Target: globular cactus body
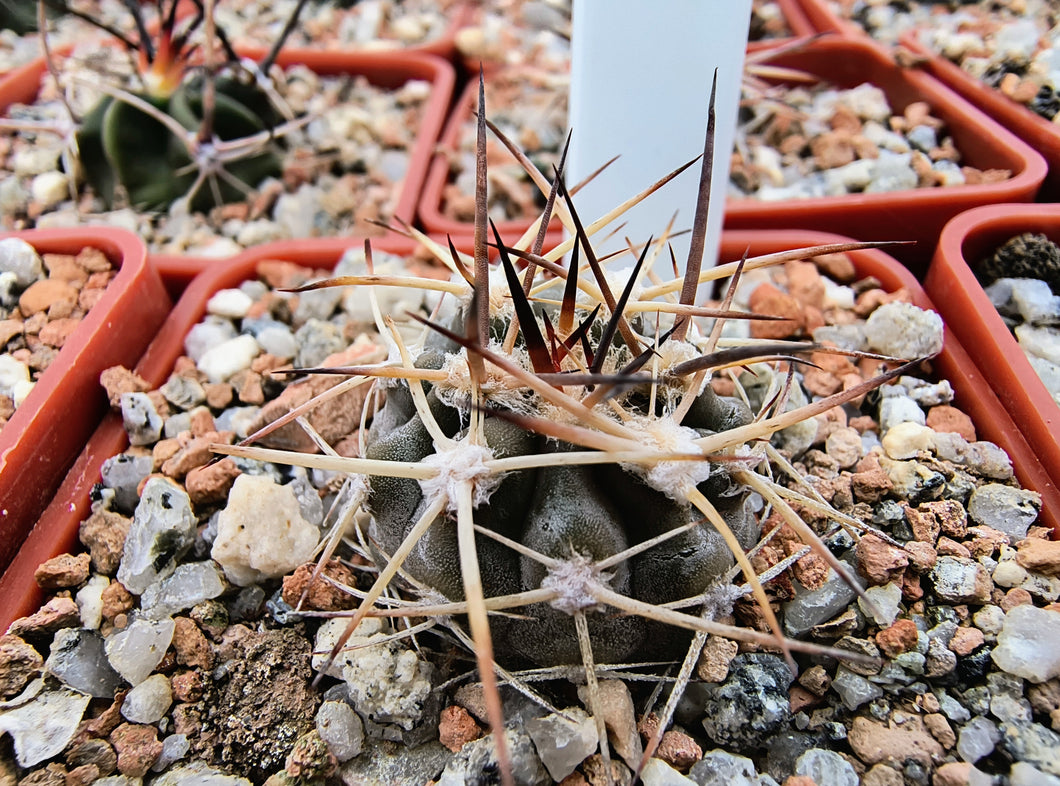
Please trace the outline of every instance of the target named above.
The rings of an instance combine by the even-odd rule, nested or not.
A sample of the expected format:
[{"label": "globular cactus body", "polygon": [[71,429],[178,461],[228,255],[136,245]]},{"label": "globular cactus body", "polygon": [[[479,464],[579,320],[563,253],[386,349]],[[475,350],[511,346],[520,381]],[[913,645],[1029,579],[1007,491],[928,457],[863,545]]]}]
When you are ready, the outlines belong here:
[{"label": "globular cactus body", "polygon": [[[130,204],[141,209],[163,209],[189,192],[198,175],[186,144],[154,116],[120,98],[105,96],[85,117],[77,136],[81,163],[87,180],[109,208],[114,203],[118,186],[122,187]],[[279,120],[264,93],[254,86],[235,78],[216,79],[215,106],[212,117],[214,136],[221,141],[243,139],[271,129]],[[203,86],[200,78],[183,83],[171,95],[135,94],[192,133],[203,123]],[[230,175],[249,186],[255,186],[267,177],[280,174],[280,159],[274,149],[266,146],[262,151],[233,161],[227,168]],[[204,209],[211,206],[216,195],[208,189],[201,189],[191,198],[192,209]],[[223,202],[244,198],[245,194],[229,182],[222,180],[217,183]]]},{"label": "globular cactus body", "polygon": [[[499,654],[523,658],[541,665],[562,665],[582,662],[571,612],[577,604],[578,562],[585,569],[641,543],[702,519],[688,502],[678,502],[620,465],[568,466],[558,465],[508,472],[475,513],[475,524],[564,563],[565,568],[554,570],[486,536],[476,540],[485,597],[496,597],[566,582],[570,593],[551,603],[539,603],[517,610],[523,618],[492,617],[494,644]],[[595,577],[615,591],[649,604],[664,604],[700,594],[734,564],[732,552],[714,526],[703,522],[603,571]],[[584,606],[597,662],[624,662],[642,657],[646,641],[658,656],[675,653],[673,646],[688,639],[644,618],[620,614],[587,598]],[[415,381],[389,388],[387,404],[376,416],[366,455],[372,459],[420,462],[435,452],[433,441],[405,386]],[[402,566],[411,577],[452,600],[464,600],[456,525],[451,514],[443,513],[433,522]],[[376,476],[370,480],[371,539],[389,554],[394,552],[428,506],[419,483],[410,479]],[[723,464],[713,464],[698,488],[719,510],[746,549],[759,537],[759,526],[746,507],[746,491],[733,482]],[[558,459],[578,446],[540,436],[497,415],[490,415],[482,423],[485,442],[496,458],[552,453]],[[719,398],[708,386],[687,416],[700,436],[748,423],[751,415],[741,401]],[[426,388],[432,416],[454,437],[470,415],[442,403],[433,388]],[[438,349],[427,349],[417,361],[418,368],[445,365]],[[622,401],[640,418],[642,398],[631,394]]]}]

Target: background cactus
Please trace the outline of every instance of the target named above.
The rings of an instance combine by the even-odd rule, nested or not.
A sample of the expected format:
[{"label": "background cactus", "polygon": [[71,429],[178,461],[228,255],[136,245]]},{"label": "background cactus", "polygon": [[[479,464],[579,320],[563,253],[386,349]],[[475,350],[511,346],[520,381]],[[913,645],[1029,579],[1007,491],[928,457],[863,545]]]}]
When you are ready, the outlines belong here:
[{"label": "background cactus", "polygon": [[[178,20],[179,0],[157,0],[158,34],[150,35],[139,3],[127,4],[137,32],[132,38],[86,15],[80,16],[116,36],[121,44],[137,54],[140,88],[100,84],[101,100],[82,117],[76,136],[79,165],[85,178],[109,209],[121,197],[138,209],[159,210],[184,197],[193,210],[203,210],[217,204],[242,199],[266,177],[280,174],[281,163],[277,150],[282,134],[278,127],[287,119],[271,97],[267,74],[286,37],[293,28],[304,3],[299,3],[268,57],[257,67],[244,65],[212,18],[213,3],[191,0],[196,13]],[[202,28],[206,31],[204,48],[192,44],[190,38]],[[197,49],[206,52],[205,61],[193,66],[191,57]],[[71,12],[66,2],[41,0],[61,11]],[[222,63],[212,62],[215,43],[225,52]]]}]

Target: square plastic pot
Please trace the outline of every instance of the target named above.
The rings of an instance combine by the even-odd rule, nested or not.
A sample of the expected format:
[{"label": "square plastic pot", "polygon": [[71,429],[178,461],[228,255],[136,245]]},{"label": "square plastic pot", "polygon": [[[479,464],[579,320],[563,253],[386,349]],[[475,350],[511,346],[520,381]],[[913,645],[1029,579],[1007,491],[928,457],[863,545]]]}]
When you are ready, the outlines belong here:
[{"label": "square plastic pot", "polygon": [[[777,5],[790,30],[793,38],[815,34],[817,30],[799,4],[798,0],[777,0]],[[748,41],[747,52],[754,52],[764,48],[768,48],[788,39],[762,39],[755,41]]]},{"label": "square plastic pot", "polygon": [[119,269],[105,293],[79,324],[0,433],[0,568],[7,566],[44,509],[51,502],[66,473],[108,409],[107,397],[98,380],[102,371],[114,365],[134,366],[173,305],[157,271],[147,263],[144,246],[137,236],[116,228],[94,228],[37,230],[2,235],[21,238],[42,253],[76,254],[88,246],[101,250]]},{"label": "square plastic pot", "polygon": [[942,232],[936,253],[926,276],[924,287],[937,304],[948,327],[969,350],[976,365],[996,394],[1001,406],[997,414],[1008,416],[1019,425],[1026,441],[1033,449],[1041,465],[1047,469],[1054,489],[1060,484],[1060,410],[989,299],[970,266],[989,256],[1001,245],[1014,236],[1026,232],[1042,233],[1055,242],[1060,242],[1060,205],[995,205],[968,211],[949,222]]},{"label": "square plastic pot", "polygon": [[915,54],[920,60],[918,67],[944,84],[995,120],[1037,151],[1045,158],[1049,170],[1042,188],[1042,198],[1051,201],[1060,200],[1060,126],[1036,113],[973,76],[956,64],[928,48],[914,31],[899,38],[900,44]]},{"label": "square plastic pot", "polygon": [[[391,55],[414,54],[425,54],[439,57],[451,62],[456,54],[456,36],[458,31],[470,22],[474,11],[474,2],[457,2],[450,5],[446,27],[440,36],[405,46],[395,39],[377,39],[375,43],[383,46],[366,47],[362,44],[354,46],[337,41],[329,41],[322,44],[300,40],[291,48],[298,49],[302,48],[323,51],[336,51],[359,52],[385,57]],[[258,41],[253,43],[248,40],[240,39],[236,42],[237,47],[244,43],[250,45],[268,45],[272,41],[260,35]],[[359,13],[360,9],[355,4],[340,13],[353,14]],[[300,18],[303,21],[310,19],[311,9],[306,9]]]},{"label": "square plastic pot", "polygon": [[[419,221],[429,233],[464,238],[474,235],[474,222],[454,220],[443,213],[443,191],[449,180],[450,158],[461,150],[463,138],[473,120],[477,106],[478,78],[469,81],[457,100],[442,133],[435,153],[431,161],[424,183],[417,213]],[[532,224],[533,218],[519,218],[497,222],[498,230],[507,243],[514,243]],[[545,248],[549,248],[561,240],[562,226],[558,218],[553,217],[549,227]],[[485,77],[488,89],[491,76],[488,72]],[[487,116],[489,116],[489,97],[487,93]],[[490,139],[497,140],[487,130]]]},{"label": "square plastic pot", "polygon": [[[431,90],[415,135],[415,142],[409,153],[408,166],[393,213],[394,217],[409,222],[413,220],[420,194],[435,145],[443,127],[452,97],[455,83],[455,70],[447,61],[430,54],[397,52],[381,55],[359,52],[305,50],[288,48],[282,51],[275,62],[282,67],[305,65],[320,76],[363,75],[374,87],[397,88],[412,80],[423,80],[431,83]],[[0,112],[5,112],[12,104],[33,102],[39,92],[41,79],[47,71],[46,61],[40,58],[0,78]],[[267,55],[266,49],[246,48],[239,51],[240,56],[259,61]]]},{"label": "square plastic pot", "polygon": [[849,20],[844,19],[833,11],[828,0],[796,0],[804,17],[812,27],[814,32],[821,33],[834,33],[845,36],[857,38],[870,38],[860,26]]},{"label": "square plastic pot", "polygon": [[800,49],[782,53],[770,63],[802,70],[838,87],[851,88],[867,81],[884,91],[893,111],[901,113],[910,102],[927,101],[934,115],[944,121],[962,157],[962,163],[982,169],[1006,169],[1012,177],[1000,183],[929,188],[772,202],[749,199],[731,199],[726,202],[725,228],[798,228],[835,232],[865,241],[914,241],[913,245],[893,248],[893,255],[919,274],[927,267],[944,223],[957,214],[974,207],[1001,202],[1028,202],[1034,199],[1047,171],[1044,159],[1027,144],[929,75],[898,68],[878,47],[866,41],[835,37],[820,39]]},{"label": "square plastic pot", "polygon": [[[72,466],[65,478],[59,473],[52,490],[25,531],[17,538],[3,537],[2,544],[18,550],[0,577],[0,631],[6,630],[12,620],[36,611],[43,597],[33,578],[37,565],[58,554],[81,551],[78,536],[80,523],[91,514],[90,495],[93,487],[100,479],[103,462],[127,449],[128,441],[120,414],[109,412],[93,433],[90,429],[71,453]],[[144,316],[114,325],[126,334],[137,334],[145,344],[152,338],[134,371],[155,388],[165,382],[184,349],[184,339],[189,330],[203,318],[209,298],[220,289],[235,287],[254,276],[258,264],[264,260],[285,260],[310,268],[333,268],[346,250],[363,246],[361,239],[334,239],[291,241],[260,246],[214,264],[208,270],[190,280],[175,267],[176,278],[165,283],[184,292],[173,308],[157,309],[152,323]],[[373,250],[410,256],[417,246],[414,242],[400,238],[372,239]],[[106,397],[98,382],[98,372],[84,396],[101,399],[105,409]],[[129,330],[128,325],[144,326],[145,330]],[[156,274],[158,290],[166,290]],[[16,498],[14,493],[3,494],[5,500]],[[147,297],[141,307],[148,309]],[[6,439],[6,429],[0,435]]]}]

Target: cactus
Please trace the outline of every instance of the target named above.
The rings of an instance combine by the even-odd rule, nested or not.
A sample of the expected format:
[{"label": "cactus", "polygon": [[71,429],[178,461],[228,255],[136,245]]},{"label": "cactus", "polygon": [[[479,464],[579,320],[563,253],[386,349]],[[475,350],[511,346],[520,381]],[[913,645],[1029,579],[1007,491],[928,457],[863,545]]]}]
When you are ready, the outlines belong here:
[{"label": "cactus", "polygon": [[[647,761],[667,724],[709,634],[783,650],[801,650],[849,658],[851,654],[784,638],[747,552],[762,535],[747,501],[756,492],[840,575],[850,576],[790,505],[792,493],[770,480],[771,434],[859,396],[910,369],[908,362],[852,389],[786,412],[782,388],[755,414],[741,399],[716,396],[708,381],[712,372],[768,359],[799,363],[798,354],[824,349],[812,343],[774,342],[718,348],[723,320],[755,317],[730,310],[735,281],[743,270],[870,245],[853,243],[798,250],[700,271],[706,196],[713,150],[709,126],[692,249],[684,278],[643,288],[640,279],[667,239],[643,244],[633,271],[617,295],[589,240],[606,221],[584,228],[562,180],[562,160],[551,184],[523,156],[524,168],[548,197],[539,228],[556,212],[575,236],[543,254],[543,232],[508,247],[493,228],[500,266],[493,268],[487,258],[485,206],[485,115],[479,115],[476,251],[472,259],[412,231],[454,272],[451,282],[371,274],[371,248],[366,245],[369,275],[317,282],[301,289],[355,285],[420,287],[444,295],[433,318],[410,315],[428,328],[412,342],[375,308],[381,334],[391,342],[391,360],[371,367],[300,370],[349,375],[348,386],[373,381],[387,396],[363,439],[362,458],[300,455],[254,447],[262,431],[237,446],[214,446],[218,453],[351,472],[355,499],[371,516],[366,546],[380,570],[332,654],[333,658],[365,615],[431,617],[473,647],[486,694],[503,777],[509,782],[496,671],[516,663],[583,667],[594,717],[597,665],[680,657],[682,666]],[[771,629],[761,631],[724,623],[738,597],[753,595]],[[695,306],[699,283],[735,278],[720,309]],[[848,526],[864,526],[799,493],[795,500]],[[420,597],[396,607],[382,596],[394,586]],[[627,207],[661,186],[682,167],[627,203]],[[701,331],[698,318],[714,318],[715,328]],[[336,534],[321,556],[321,566],[339,541]],[[298,417],[313,401],[265,429]],[[608,759],[605,730],[600,729],[602,755]],[[528,264],[520,280],[515,256]],[[583,255],[593,276],[580,270]]]},{"label": "cactus", "polygon": [[[287,35],[293,27],[304,3],[297,4],[287,26],[263,64],[252,69],[240,61],[221,29],[214,28],[212,16],[213,3],[193,0],[196,14],[183,22],[177,18],[178,0],[158,0],[159,30],[155,36],[149,35],[139,3],[128,3],[138,33],[132,38],[84,14],[78,14],[116,37],[126,48],[136,52],[141,89],[128,89],[104,83],[93,86],[104,94],[80,121],[75,140],[82,175],[109,209],[121,196],[137,209],[164,210],[177,200],[186,199],[193,210],[204,210],[216,205],[241,199],[266,177],[280,174],[277,144],[283,132],[284,114],[271,97],[267,74]],[[200,67],[192,67],[192,36],[205,22],[207,62]],[[225,62],[216,66],[211,60],[215,38],[225,51]],[[73,13],[64,0],[41,0],[61,11]]]}]

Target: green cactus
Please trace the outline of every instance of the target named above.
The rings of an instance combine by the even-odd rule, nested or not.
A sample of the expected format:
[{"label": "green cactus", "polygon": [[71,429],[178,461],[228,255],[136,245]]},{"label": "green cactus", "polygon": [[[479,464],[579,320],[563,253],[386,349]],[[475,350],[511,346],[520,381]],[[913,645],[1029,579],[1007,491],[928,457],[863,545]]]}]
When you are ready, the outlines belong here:
[{"label": "green cactus", "polygon": [[177,19],[179,0],[159,1],[159,31],[150,36],[139,3],[127,3],[138,34],[133,38],[67,6],[65,0],[45,0],[58,10],[75,14],[114,35],[128,49],[137,53],[142,90],[101,84],[102,97],[82,118],[76,134],[77,153],[84,178],[109,209],[122,196],[136,209],[163,210],[179,199],[187,199],[192,210],[206,210],[218,204],[240,200],[265,178],[281,174],[280,147],[284,117],[269,97],[267,74],[286,37],[294,27],[305,1],[296,4],[290,20],[266,60],[252,73],[246,69],[220,29],[207,25],[214,35],[207,48],[216,40],[224,50],[224,63],[192,67],[191,35],[201,27],[208,11],[201,0],[190,0],[196,13],[186,21]]},{"label": "green cactus", "polygon": [[[159,119],[123,98],[103,96],[84,118],[77,136],[81,164],[87,181],[108,207],[114,204],[117,186],[121,185],[130,204],[139,209],[152,210],[163,209],[190,192],[198,177],[195,162],[184,139],[178,137]],[[216,97],[212,120],[215,138],[221,142],[243,139],[270,130],[281,120],[263,92],[233,76],[216,80]],[[184,82],[170,95],[134,94],[191,132],[201,128],[203,121],[203,79],[198,77]],[[274,144],[232,162],[225,168],[232,178],[251,187],[281,172],[281,163]],[[218,191],[200,187],[192,197],[191,209],[206,211],[218,201],[225,203],[245,198],[245,192],[227,178],[217,182]]]}]

